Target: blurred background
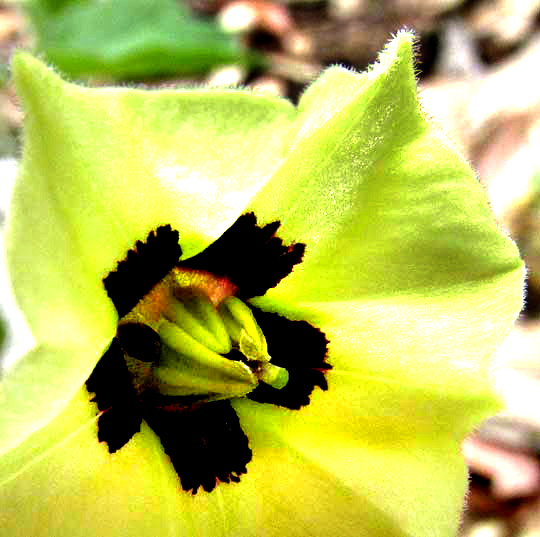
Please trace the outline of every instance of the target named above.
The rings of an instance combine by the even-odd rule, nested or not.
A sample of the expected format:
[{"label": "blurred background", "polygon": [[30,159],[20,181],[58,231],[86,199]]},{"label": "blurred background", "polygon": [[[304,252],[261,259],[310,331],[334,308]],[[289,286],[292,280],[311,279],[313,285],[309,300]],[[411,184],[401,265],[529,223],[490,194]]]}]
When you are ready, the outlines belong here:
[{"label": "blurred background", "polygon": [[[478,171],[479,179],[486,187],[499,222],[517,242],[529,268],[527,301],[519,322],[499,353],[495,379],[506,401],[506,410],[484,426],[462,446],[471,471],[471,489],[461,535],[469,537],[540,537],[540,0],[38,0],[0,1],[0,229],[4,221],[20,153],[22,116],[10,81],[9,64],[13,49],[21,47],[35,51],[69,78],[97,86],[110,84],[161,87],[210,85],[219,86],[242,86],[297,101],[304,89],[327,65],[339,64],[362,70],[372,62],[392,34],[404,27],[414,30],[418,37],[418,75],[423,106]],[[0,272],[0,334],[2,363],[6,368],[32,341],[12,300],[3,268]]]}]

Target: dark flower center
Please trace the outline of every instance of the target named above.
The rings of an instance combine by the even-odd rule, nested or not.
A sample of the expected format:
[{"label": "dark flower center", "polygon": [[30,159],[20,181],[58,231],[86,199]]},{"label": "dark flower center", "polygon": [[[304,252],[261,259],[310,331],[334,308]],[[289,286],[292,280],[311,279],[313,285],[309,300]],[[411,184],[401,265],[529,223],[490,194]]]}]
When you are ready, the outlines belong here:
[{"label": "dark flower center", "polygon": [[331,367],[326,361],[327,340],[323,333],[305,321],[293,321],[249,305],[249,299],[263,294],[291,272],[302,259],[306,247],[302,244],[285,245],[275,234],[280,222],[258,227],[254,214],[242,215],[217,241],[197,255],[182,262],[178,233],[168,225],[151,232],[144,243],[140,241],[104,280],[104,285],[120,316],[117,335],[87,381],[87,388],[102,413],[98,421],[98,439],[106,443],[111,453],[120,449],[138,432],[144,419],[158,436],[178,475],[183,489],[196,493],[200,486],[209,493],[220,482],[237,482],[252,458],[249,444],[229,399],[246,396],[256,401],[297,409],[309,404],[310,395],[316,385],[324,390],[328,389],[325,374]]}]

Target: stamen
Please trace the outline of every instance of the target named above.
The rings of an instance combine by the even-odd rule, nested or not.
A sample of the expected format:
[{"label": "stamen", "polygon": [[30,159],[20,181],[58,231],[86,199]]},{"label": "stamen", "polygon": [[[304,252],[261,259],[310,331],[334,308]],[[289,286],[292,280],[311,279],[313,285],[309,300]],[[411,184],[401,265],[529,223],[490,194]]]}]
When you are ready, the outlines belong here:
[{"label": "stamen", "polygon": [[270,357],[268,354],[266,340],[262,331],[258,325],[250,309],[246,304],[236,297],[229,297],[220,304],[219,312],[231,339],[238,346],[240,351],[249,361],[264,362],[270,362]]},{"label": "stamen", "polygon": [[230,352],[231,348],[231,342],[226,330],[225,326],[214,307],[208,298],[202,295],[194,295],[182,297],[182,301],[172,300],[164,314],[167,319],[183,329],[193,338],[211,350],[219,354],[226,354]]},{"label": "stamen", "polygon": [[240,397],[248,394],[254,389],[254,385],[228,380],[224,380],[216,379],[205,376],[196,375],[191,371],[174,368],[164,367],[159,367],[154,370],[155,377],[159,382],[159,390],[163,395],[174,396],[204,396],[204,400],[208,402],[213,400],[228,399],[234,397]]},{"label": "stamen", "polygon": [[[137,384],[138,392],[146,387],[169,396],[192,396],[201,401],[210,401],[247,395],[263,382],[277,389],[284,387],[288,381],[288,373],[284,368],[269,364],[271,358],[268,352],[266,339],[249,306],[232,294],[237,290],[224,278],[217,278],[209,273],[176,267],[152,289],[120,322],[118,332],[130,371]],[[143,349],[140,342],[129,340],[135,326],[138,332],[148,334],[148,345]],[[239,351],[233,358],[232,350]],[[157,352],[151,355],[154,346]],[[148,366],[141,367],[141,361]]]},{"label": "stamen", "polygon": [[228,350],[219,352],[226,355],[231,349],[231,341],[223,321],[217,311],[215,306],[210,299],[203,293],[197,293],[194,289],[191,293],[183,292],[178,293],[181,297],[183,303],[188,303],[190,308],[197,316],[197,317],[212,334],[223,348]]},{"label": "stamen", "polygon": [[[159,334],[162,342],[175,351],[177,355],[171,360],[163,360],[163,354],[160,363],[162,367],[172,366],[173,369],[199,371],[205,376],[216,374],[224,380],[243,383],[253,388],[257,383],[255,378],[249,367],[241,362],[227,359],[206,347],[197,341],[183,329],[163,318],[159,327]],[[161,368],[157,367],[154,371]]]}]

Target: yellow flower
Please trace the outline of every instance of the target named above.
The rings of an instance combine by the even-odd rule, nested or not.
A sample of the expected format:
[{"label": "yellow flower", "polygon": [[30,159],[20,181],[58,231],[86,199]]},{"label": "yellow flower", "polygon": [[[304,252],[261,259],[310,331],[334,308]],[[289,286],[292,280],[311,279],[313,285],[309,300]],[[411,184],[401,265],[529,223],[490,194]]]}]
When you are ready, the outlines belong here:
[{"label": "yellow flower", "polygon": [[[521,308],[523,266],[514,245],[499,231],[472,171],[421,113],[416,95],[410,34],[400,33],[369,72],[360,75],[338,68],[329,69],[305,92],[297,108],[285,101],[233,90],[146,91],[130,89],[88,89],[69,84],[23,52],[15,59],[15,77],[26,114],[25,146],[9,222],[8,257],[14,290],[38,344],[4,378],[0,394],[0,536],[253,536],[386,536],[449,537],[456,532],[466,486],[466,469],[458,448],[466,433],[499,407],[488,377],[492,354]],[[205,348],[183,346],[168,333],[172,300],[189,309],[191,302],[181,291],[194,285],[187,273],[206,276],[194,307],[211,304],[216,328],[198,341]],[[141,252],[162,237],[165,248],[157,247],[150,288],[137,286],[144,271],[120,263],[127,257],[150,259]],[[137,289],[136,301],[152,292],[161,285],[144,308],[120,307],[117,291]],[[235,355],[209,350],[223,324]],[[129,380],[106,387],[113,347],[120,374]],[[154,395],[175,398],[171,406],[146,400]],[[285,387],[276,381],[282,369],[290,376]],[[305,392],[294,404],[281,395],[296,395]],[[181,326],[194,339],[199,328]],[[182,391],[183,404],[167,389]],[[159,357],[144,360],[156,345]],[[146,351],[131,361],[140,343]],[[137,326],[124,338],[125,324]],[[197,369],[207,358],[204,375]]]}]

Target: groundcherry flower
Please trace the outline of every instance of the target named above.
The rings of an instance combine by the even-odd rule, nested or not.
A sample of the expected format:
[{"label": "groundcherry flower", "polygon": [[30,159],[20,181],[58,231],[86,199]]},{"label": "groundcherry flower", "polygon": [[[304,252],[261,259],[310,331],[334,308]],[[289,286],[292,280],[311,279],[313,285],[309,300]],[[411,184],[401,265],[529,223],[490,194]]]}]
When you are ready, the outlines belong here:
[{"label": "groundcherry flower", "polygon": [[14,77],[25,114],[25,146],[8,222],[7,255],[13,289],[35,337],[36,346],[3,376],[0,395],[0,536],[169,536],[240,537],[369,536],[450,537],[456,534],[467,484],[467,471],[459,449],[464,436],[500,406],[489,379],[492,356],[521,308],[523,266],[514,244],[498,229],[475,174],[421,111],[416,93],[412,35],[399,32],[370,70],[359,74],[334,66],[308,88],[298,104],[241,90],[205,89],[147,91],[127,88],[90,89],[67,83],[36,59],[21,51],[14,60]]}]

